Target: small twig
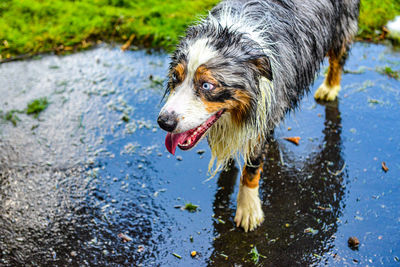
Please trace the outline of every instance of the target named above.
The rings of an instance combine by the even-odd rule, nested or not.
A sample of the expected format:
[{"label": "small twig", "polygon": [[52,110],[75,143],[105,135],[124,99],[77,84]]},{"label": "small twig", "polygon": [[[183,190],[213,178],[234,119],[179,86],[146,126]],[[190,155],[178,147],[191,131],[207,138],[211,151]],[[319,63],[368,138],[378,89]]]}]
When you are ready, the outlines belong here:
[{"label": "small twig", "polygon": [[279,152],[281,164],[283,166],[285,166],[285,161],[284,163],[282,152],[280,148],[279,147]]},{"label": "small twig", "polygon": [[175,253],[172,253],[172,255],[180,259],[181,259],[183,258],[179,255]]}]

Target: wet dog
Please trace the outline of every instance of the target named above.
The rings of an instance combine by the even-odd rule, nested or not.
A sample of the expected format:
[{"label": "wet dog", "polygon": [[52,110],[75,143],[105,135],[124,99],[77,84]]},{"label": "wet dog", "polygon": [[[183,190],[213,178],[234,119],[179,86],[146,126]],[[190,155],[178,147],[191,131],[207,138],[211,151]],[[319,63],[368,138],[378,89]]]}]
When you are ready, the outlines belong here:
[{"label": "wet dog", "polygon": [[235,218],[235,223],[246,231],[255,229],[264,219],[258,192],[260,178],[262,167],[262,150],[275,126],[281,121],[287,112],[296,108],[302,96],[308,91],[325,56],[329,55],[329,66],[326,78],[314,95],[317,100],[330,101],[335,100],[339,92],[342,69],[352,40],[357,31],[359,0],[260,0],[256,1],[242,0],[222,1],[210,11],[209,15],[188,29],[172,56],[169,72],[169,80],[166,91],[168,98],[159,115],[158,120],[160,127],[168,132],[165,141],[166,148],[174,155],[177,146],[183,150],[191,149],[206,135],[212,154],[209,167],[212,175],[223,169],[232,158],[244,159],[245,165],[242,172]]}]

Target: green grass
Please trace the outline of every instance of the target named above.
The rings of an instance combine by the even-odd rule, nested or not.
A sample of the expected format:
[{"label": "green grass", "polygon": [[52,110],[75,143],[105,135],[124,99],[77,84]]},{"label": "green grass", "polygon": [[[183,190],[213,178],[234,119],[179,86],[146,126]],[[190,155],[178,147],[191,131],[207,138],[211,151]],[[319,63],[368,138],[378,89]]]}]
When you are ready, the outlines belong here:
[{"label": "green grass", "polygon": [[398,15],[400,15],[400,0],[382,0],[378,1],[374,0],[361,0],[361,4],[359,22],[359,38],[374,41],[379,41],[379,37],[382,32],[382,27],[387,24],[387,22],[394,19]]},{"label": "green grass", "polygon": [[[0,60],[24,54],[30,55],[51,51],[62,52],[89,47],[99,41],[110,41],[125,42],[132,36],[132,44],[148,47],[161,47],[170,52],[185,28],[200,15],[204,15],[219,0],[87,0],[0,0]],[[362,0],[361,8],[359,37],[363,39],[377,40],[383,25],[400,13],[400,5],[397,0]]]},{"label": "green grass", "polygon": [[0,55],[4,58],[11,57],[22,54],[35,54],[40,52],[70,50],[76,47],[87,47],[100,40],[124,42],[134,33],[133,44],[149,47],[161,47],[171,49],[185,29],[198,15],[206,14],[207,10],[215,4],[216,0],[146,0],[56,0],[0,0]]}]

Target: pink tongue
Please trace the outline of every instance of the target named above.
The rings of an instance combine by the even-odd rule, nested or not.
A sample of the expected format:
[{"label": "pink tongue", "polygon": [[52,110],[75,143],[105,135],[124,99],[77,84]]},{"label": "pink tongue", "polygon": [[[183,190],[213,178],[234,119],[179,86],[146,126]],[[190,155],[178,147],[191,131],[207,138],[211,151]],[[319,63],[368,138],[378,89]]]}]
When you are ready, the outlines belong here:
[{"label": "pink tongue", "polygon": [[177,145],[183,141],[186,137],[186,132],[182,132],[184,133],[175,134],[167,133],[165,141],[165,145],[167,149],[170,153],[174,155]]}]

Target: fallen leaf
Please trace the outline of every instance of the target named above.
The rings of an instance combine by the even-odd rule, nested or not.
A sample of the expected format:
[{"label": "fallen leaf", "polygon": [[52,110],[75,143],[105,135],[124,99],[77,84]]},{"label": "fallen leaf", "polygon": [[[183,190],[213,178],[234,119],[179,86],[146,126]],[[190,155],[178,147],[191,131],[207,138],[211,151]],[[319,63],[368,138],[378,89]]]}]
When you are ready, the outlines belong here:
[{"label": "fallen leaf", "polygon": [[304,233],[309,233],[313,234],[313,235],[318,233],[318,230],[314,229],[310,227],[308,229],[307,227],[304,231]]},{"label": "fallen leaf", "polygon": [[122,233],[118,234],[118,237],[122,239],[124,241],[122,242],[127,242],[132,241],[132,238],[127,235],[126,235]]},{"label": "fallen leaf", "polygon": [[132,42],[135,37],[135,34],[132,34],[129,38],[128,40],[121,48],[122,51],[126,51],[130,46]]},{"label": "fallen leaf", "polygon": [[384,161],[383,163],[382,161],[381,166],[382,164],[382,168],[386,173],[389,169]]},{"label": "fallen leaf", "polygon": [[196,251],[192,251],[191,254],[192,257],[194,257],[198,254],[197,253]]},{"label": "fallen leaf", "polygon": [[283,139],[287,140],[287,141],[291,142],[296,145],[299,145],[299,141],[301,138],[297,136],[298,137],[284,137]]}]

